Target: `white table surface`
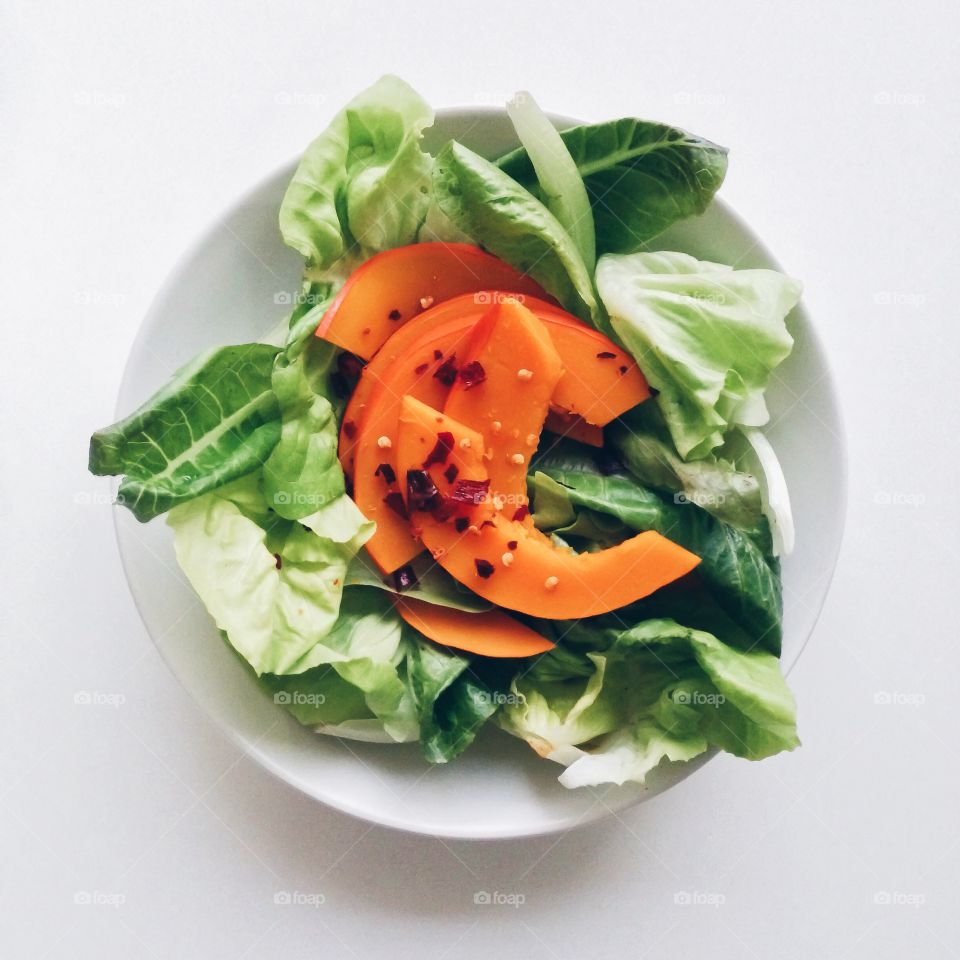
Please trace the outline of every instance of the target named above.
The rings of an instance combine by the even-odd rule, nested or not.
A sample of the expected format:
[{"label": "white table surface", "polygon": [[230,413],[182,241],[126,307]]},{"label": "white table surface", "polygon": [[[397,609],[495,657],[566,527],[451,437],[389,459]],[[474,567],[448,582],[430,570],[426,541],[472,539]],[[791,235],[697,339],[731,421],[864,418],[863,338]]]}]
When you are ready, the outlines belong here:
[{"label": "white table surface", "polygon": [[[3,534],[0,699],[0,955],[6,958],[511,957],[956,957],[960,950],[958,652],[958,242],[958,9],[953,3],[605,3],[363,4],[37,3],[6,3],[0,40],[3,312],[0,504]],[[612,820],[558,837],[495,844],[447,843],[373,828],[314,804],[249,763],[184,695],[155,652],[126,591],[111,527],[108,484],[85,473],[88,433],[110,420],[124,360],[147,304],[185,245],[247,186],[300,150],[345,100],[386,70],[400,73],[436,105],[499,103],[516,88],[531,88],[546,109],[592,118],[636,114],[671,121],[732,147],[725,197],[806,285],[806,301],[829,349],[845,412],[850,451],[849,524],[835,584],[815,636],[790,680],[799,700],[803,749],[758,765],[722,756],[668,794]],[[478,890],[523,895],[521,906],[474,905]]]}]

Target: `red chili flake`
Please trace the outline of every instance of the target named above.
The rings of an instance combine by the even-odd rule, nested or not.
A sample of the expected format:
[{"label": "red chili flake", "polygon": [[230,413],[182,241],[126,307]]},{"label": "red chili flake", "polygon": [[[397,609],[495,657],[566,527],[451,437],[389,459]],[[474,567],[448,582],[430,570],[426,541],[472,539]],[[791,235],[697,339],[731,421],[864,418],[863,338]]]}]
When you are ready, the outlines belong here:
[{"label": "red chili flake", "polygon": [[381,476],[388,485],[392,485],[396,480],[396,475],[392,466],[388,463],[380,463],[377,468],[374,475],[377,476]]},{"label": "red chili flake", "polygon": [[281,569],[282,565],[282,560],[280,554],[274,554],[275,560],[275,566],[277,570]]},{"label": "red chili flake", "polygon": [[441,506],[441,495],[429,474],[424,470],[408,470],[406,478],[408,496],[407,500],[412,510],[421,511],[431,511]]},{"label": "red chili flake", "polygon": [[603,351],[596,354],[597,359],[616,359],[616,354],[612,352],[607,351]]},{"label": "red chili flake", "polygon": [[449,464],[444,472],[444,477],[448,483],[452,484],[456,478],[459,472],[459,469],[456,464]]},{"label": "red chili flake", "polygon": [[437,506],[432,510],[432,514],[435,520],[439,522],[445,522],[455,516],[459,511],[459,504],[450,498],[440,494],[440,500]]},{"label": "red chili flake", "polygon": [[510,540],[512,541],[508,541],[507,546],[509,550],[513,550],[517,549],[518,545],[518,541],[514,540]]},{"label": "red chili flake", "polygon": [[442,359],[444,353],[438,349],[433,350],[433,356],[434,360],[438,360]]},{"label": "red chili flake", "polygon": [[463,384],[465,389],[470,389],[482,383],[486,380],[486,374],[483,366],[479,361],[475,360],[468,363],[460,369],[459,376]]},{"label": "red chili flake", "polygon": [[454,527],[458,533],[462,533],[466,531],[469,525],[469,518],[465,517],[457,517],[454,522]]},{"label": "red chili flake", "polygon": [[422,375],[428,369],[429,363],[424,363],[415,367],[414,371],[417,376]]},{"label": "red chili flake", "polygon": [[452,499],[457,502],[477,505],[483,502],[489,489],[490,480],[457,480],[452,495]]},{"label": "red chili flake", "polygon": [[515,510],[512,519],[515,521],[521,521],[525,519],[529,513],[529,509],[528,505],[522,505]]},{"label": "red chili flake", "polygon": [[480,525],[480,529],[488,526],[495,527],[495,522],[490,519],[485,519]]},{"label": "red chili flake", "polygon": [[394,587],[399,592],[416,586],[418,582],[416,575],[411,565],[407,564],[397,569],[393,574]]},{"label": "red chili flake", "polygon": [[399,492],[395,491],[389,493],[384,497],[383,502],[403,519],[409,519],[409,515],[402,496]]},{"label": "red chili flake", "polygon": [[397,309],[393,309],[388,313],[388,317],[390,320],[395,322],[400,320],[402,316],[401,312]]},{"label": "red chili flake", "polygon": [[445,359],[435,372],[433,376],[446,386],[452,386],[456,379],[457,375],[457,370],[455,354],[451,354],[448,358]]},{"label": "red chili flake", "polygon": [[352,421],[345,421],[342,427],[347,438],[351,440],[355,438],[357,431],[357,425]]},{"label": "red chili flake", "polygon": [[628,369],[629,368],[625,365],[621,365],[619,368],[619,373],[622,375],[627,373]]},{"label": "red chili flake", "polygon": [[475,559],[475,565],[477,573],[480,577],[485,579],[490,577],[495,571],[494,565],[488,561],[483,559]]},{"label": "red chili flake", "polygon": [[454,437],[452,433],[447,431],[442,431],[437,434],[437,441],[434,447],[422,464],[423,468],[426,469],[435,464],[442,464],[446,462],[454,446]]}]

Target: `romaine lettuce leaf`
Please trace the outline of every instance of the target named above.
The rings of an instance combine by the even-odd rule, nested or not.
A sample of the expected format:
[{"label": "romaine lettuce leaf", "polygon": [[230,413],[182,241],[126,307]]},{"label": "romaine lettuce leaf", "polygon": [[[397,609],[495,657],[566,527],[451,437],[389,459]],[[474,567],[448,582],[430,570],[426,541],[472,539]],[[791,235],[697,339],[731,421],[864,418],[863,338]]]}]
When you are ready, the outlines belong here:
[{"label": "romaine lettuce leaf", "polygon": [[597,286],[615,331],[635,358],[652,387],[660,391],[656,399],[680,455],[687,460],[705,457],[723,443],[725,434],[733,425],[761,426],[769,417],[763,395],[772,370],[788,356],[793,344],[784,320],[800,298],[800,283],[770,269],[735,270],[725,265],[701,261],[677,251],[603,256],[597,265]]},{"label": "romaine lettuce leaf", "polygon": [[[596,226],[596,244],[598,252],[630,253],[680,219],[703,212],[723,181],[727,167],[726,149],[669,125],[630,118],[570,128],[559,134],[587,188]],[[501,158],[497,165],[520,183],[536,192],[536,176],[528,152],[521,148]]]},{"label": "romaine lettuce leaf", "polygon": [[429,202],[431,158],[420,149],[421,132],[433,122],[433,110],[406,84],[395,76],[385,76],[350,102],[333,120],[328,128],[308,146],[288,188],[280,210],[280,227],[285,242],[306,257],[312,279],[343,275],[352,265],[377,252],[415,242]]},{"label": "romaine lettuce leaf", "polygon": [[259,468],[276,444],[280,434],[279,409],[270,380],[278,348],[258,343],[224,347],[206,352],[181,369],[139,409],[124,419],[93,434],[90,444],[89,470],[96,475],[124,475],[118,491],[118,499],[142,522]]},{"label": "romaine lettuce leaf", "polygon": [[592,280],[573,241],[551,212],[537,199],[494,165],[453,140],[443,148],[436,157],[433,182],[436,200],[442,212],[454,225],[494,254],[535,279],[573,313],[603,329],[607,322],[595,295]]},{"label": "romaine lettuce leaf", "polygon": [[[654,530],[702,558],[695,573],[722,609],[749,637],[751,642],[779,655],[782,636],[782,595],[778,572],[754,541],[742,531],[720,521],[692,503],[670,503],[624,474],[603,475],[586,457],[580,464],[555,465],[547,458],[539,462],[539,471],[529,480],[534,500],[534,515],[539,527],[544,525],[537,505],[546,494],[551,516],[558,516],[557,502],[566,496],[571,509],[593,511],[614,517],[627,527],[629,533]],[[582,536],[592,532],[568,521],[559,531],[565,539],[572,534]],[[616,532],[608,528],[603,539],[611,540]]]},{"label": "romaine lettuce leaf", "polygon": [[471,658],[467,655],[439,647],[426,640],[413,629],[406,626],[407,642],[405,673],[408,687],[419,717],[419,739],[423,755],[430,763],[444,763],[456,757],[472,743],[479,729],[497,709],[498,705],[489,688],[471,669]]}]

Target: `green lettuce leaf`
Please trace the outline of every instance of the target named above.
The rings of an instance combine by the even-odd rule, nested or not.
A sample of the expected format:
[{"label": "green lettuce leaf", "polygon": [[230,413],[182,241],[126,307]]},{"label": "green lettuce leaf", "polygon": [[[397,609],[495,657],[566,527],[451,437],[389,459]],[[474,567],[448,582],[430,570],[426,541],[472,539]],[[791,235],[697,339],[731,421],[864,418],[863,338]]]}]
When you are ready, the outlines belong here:
[{"label": "green lettuce leaf", "polygon": [[91,436],[88,468],[96,475],[123,475],[117,498],[143,522],[261,467],[280,436],[279,410],[271,385],[271,373],[278,348],[256,343],[220,348],[203,353],[176,373],[169,382],[133,414]]},{"label": "green lettuce leaf", "polygon": [[641,781],[663,760],[689,760],[712,746],[749,759],[761,759],[797,745],[794,701],[782,677],[776,657],[764,651],[746,651],[727,646],[709,633],[690,629],[667,619],[645,621],[627,629],[595,629],[585,620],[573,626],[563,647],[547,654],[513,684],[514,698],[497,714],[497,722],[510,733],[526,739],[537,752],[568,766],[560,781],[568,787]]},{"label": "green lettuce leaf", "polygon": [[419,738],[423,755],[430,763],[444,763],[456,757],[472,743],[479,729],[498,708],[497,702],[484,682],[471,671],[471,657],[431,644],[410,627],[404,627],[408,636],[405,669],[408,687],[419,717]]},{"label": "green lettuce leaf", "polygon": [[278,357],[272,375],[273,390],[281,411],[282,423],[280,439],[264,465],[264,487],[267,500],[277,513],[288,519],[299,519],[312,513],[319,507],[343,495],[345,491],[344,475],[337,456],[338,424],[334,406],[328,395],[328,382],[339,350],[331,344],[313,338],[298,349],[292,359],[288,352]]},{"label": "green lettuce leaf", "polygon": [[377,252],[415,242],[429,202],[431,158],[420,149],[421,132],[433,122],[433,110],[407,85],[395,76],[385,76],[350,102],[333,120],[328,128],[308,146],[283,199],[280,214],[280,228],[285,242],[305,256],[314,279],[322,279],[332,271],[341,277],[352,265]]},{"label": "green lettuce leaf", "polygon": [[[403,596],[469,612],[479,612],[491,609],[492,604],[471,591],[452,577],[425,552],[413,560],[410,565],[416,581],[414,585],[403,589]],[[395,594],[399,594],[392,577],[386,576],[376,568],[366,551],[360,551],[351,562],[345,578],[345,587],[368,586]]]},{"label": "green lettuce leaf", "polygon": [[384,594],[367,588],[346,590],[338,619],[324,645],[335,648],[342,658],[295,675],[264,675],[260,680],[273,696],[301,722],[320,733],[375,742],[405,742],[419,740],[422,754],[431,763],[444,763],[465,751],[482,725],[496,710],[499,704],[484,681],[473,673],[469,656],[435,646],[401,620]]},{"label": "green lettuce leaf", "polygon": [[[560,134],[586,187],[592,207],[598,253],[630,253],[680,219],[703,212],[722,183],[727,169],[727,149],[668,125],[631,118],[569,128]],[[528,189],[536,190],[536,175],[528,153],[522,147],[499,159],[498,166]]]},{"label": "green lettuce leaf", "polygon": [[433,182],[436,200],[442,212],[455,226],[494,254],[535,279],[573,313],[601,327],[606,323],[595,295],[592,280],[573,241],[558,221],[542,203],[493,164],[456,142],[449,142],[436,157]]},{"label": "green lettuce leaf", "polygon": [[635,358],[652,387],[660,391],[656,399],[680,455],[687,460],[704,457],[723,443],[725,433],[735,425],[760,426],[769,419],[763,395],[773,369],[787,357],[793,345],[784,319],[800,298],[800,284],[776,271],[759,269],[737,270],[675,252],[606,255],[599,260],[596,277],[598,289],[615,331]]},{"label": "green lettuce leaf", "polygon": [[[721,608],[749,637],[752,642],[779,655],[782,636],[782,595],[778,569],[746,533],[719,520],[693,504],[669,502],[624,474],[603,475],[587,458],[578,464],[555,465],[547,458],[539,462],[539,470],[529,481],[534,500],[535,520],[542,527],[538,504],[545,493],[548,498],[551,516],[557,516],[556,502],[565,495],[571,507],[613,516],[624,525],[629,533],[654,530],[702,558],[695,573]],[[559,531],[565,540],[569,535],[587,536],[599,530],[603,535],[601,542],[607,545],[616,538],[616,530],[609,527],[604,531],[594,518],[593,529],[579,529],[569,520]]]},{"label": "green lettuce leaf", "polygon": [[344,594],[337,621],[324,639],[325,661],[301,673],[289,675],[263,675],[264,685],[274,693],[274,701],[284,706],[302,723],[313,727],[317,732],[355,739],[383,742],[409,742],[417,739],[419,726],[415,706],[401,675],[401,667],[406,651],[401,622],[390,604],[376,591],[356,590]]},{"label": "green lettuce leaf", "polygon": [[346,495],[328,503],[301,523],[284,520],[268,508],[258,475],[252,475],[172,510],[167,520],[174,531],[174,545],[179,564],[220,629],[226,632],[232,644],[257,673],[299,673],[321,663],[337,662],[350,658],[338,648],[338,636],[330,634],[338,618],[344,579],[349,562],[374,530]]},{"label": "green lettuce leaf", "polygon": [[647,401],[607,427],[606,438],[619,455],[629,472],[644,485],[700,507],[719,519],[749,533],[756,540],[763,540],[764,528],[761,489],[756,475],[739,470],[734,459],[725,457],[726,445],[715,453],[697,460],[685,461],[679,455],[656,403]]}]

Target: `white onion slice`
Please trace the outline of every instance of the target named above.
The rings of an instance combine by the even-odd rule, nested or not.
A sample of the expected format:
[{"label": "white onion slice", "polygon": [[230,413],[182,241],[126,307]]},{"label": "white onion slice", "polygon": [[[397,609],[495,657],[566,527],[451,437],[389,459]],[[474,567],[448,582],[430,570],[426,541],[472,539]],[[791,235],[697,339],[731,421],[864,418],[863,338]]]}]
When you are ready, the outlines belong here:
[{"label": "white onion slice", "polygon": [[793,551],[795,543],[795,530],[787,484],[782,468],[774,450],[768,439],[759,429],[746,428],[741,431],[754,451],[760,468],[759,474],[764,512],[770,523],[775,555],[786,555]]}]

